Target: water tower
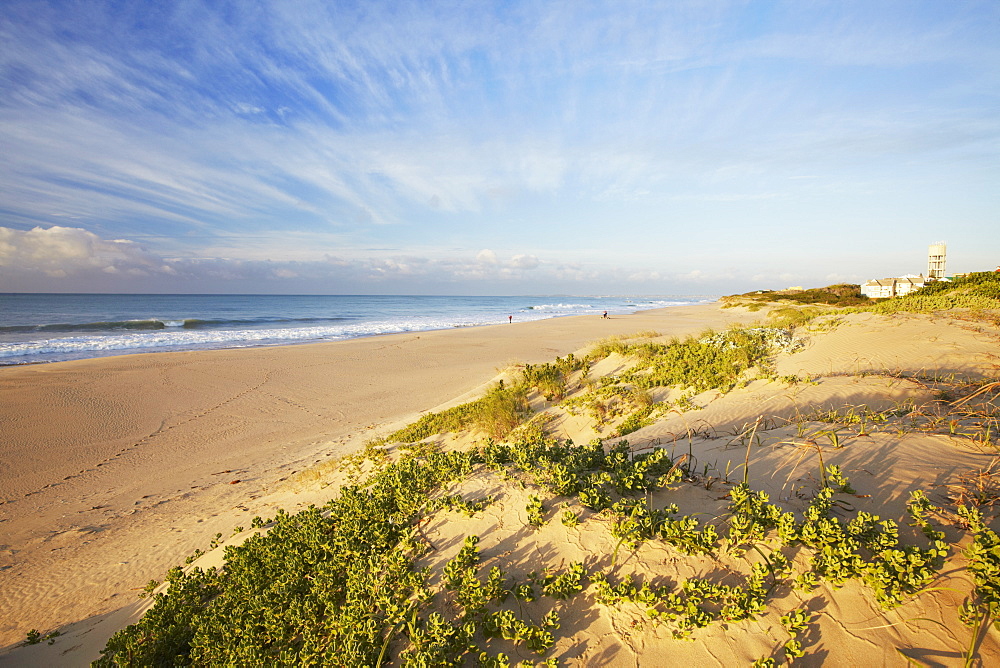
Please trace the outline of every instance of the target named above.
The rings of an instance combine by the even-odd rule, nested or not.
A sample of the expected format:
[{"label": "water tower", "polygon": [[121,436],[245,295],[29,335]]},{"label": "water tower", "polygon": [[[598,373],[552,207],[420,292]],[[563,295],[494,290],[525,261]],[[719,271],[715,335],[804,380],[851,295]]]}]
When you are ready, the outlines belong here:
[{"label": "water tower", "polygon": [[928,266],[927,279],[931,281],[944,279],[945,275],[946,261],[946,244],[943,242],[930,245],[928,251]]}]

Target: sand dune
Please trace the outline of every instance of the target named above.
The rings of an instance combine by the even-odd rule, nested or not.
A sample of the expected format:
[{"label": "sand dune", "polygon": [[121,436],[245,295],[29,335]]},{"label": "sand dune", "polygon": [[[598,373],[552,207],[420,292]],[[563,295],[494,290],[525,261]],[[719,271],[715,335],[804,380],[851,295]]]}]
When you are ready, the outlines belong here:
[{"label": "sand dune", "polygon": [[343,342],[255,349],[140,355],[0,369],[0,503],[0,610],[0,645],[21,642],[29,629],[49,630],[110,612],[134,601],[135,591],[223,532],[254,517],[303,503],[287,485],[289,475],[319,460],[354,450],[376,433],[483,386],[508,362],[546,362],[604,336],[655,328],[684,335],[749,317],[706,305],[651,311],[609,319],[576,317],[502,326],[386,336]]},{"label": "sand dune", "polygon": [[[17,643],[30,628],[64,633],[51,644],[7,648],[0,665],[82,665],[95,658],[111,633],[142,614],[136,591],[221,533],[229,542],[234,526],[248,526],[250,518],[326,500],[341,477],[322,464],[437,407],[477,395],[507,363],[549,361],[607,335],[655,330],[667,336],[755,321],[759,314],[711,305],[665,309],[612,319],[572,318],[476,329],[381,337],[351,342],[251,350],[162,354],[0,369],[0,421],[4,426],[0,519],[4,537],[0,552],[0,642]],[[919,488],[947,508],[963,475],[994,465],[998,447],[934,429],[840,426],[833,430],[816,416],[820,409],[876,413],[904,406],[927,416],[942,406],[938,384],[997,377],[997,328],[932,317],[860,315],[844,317],[833,329],[800,332],[802,350],[776,356],[776,374],[798,382],[757,380],[726,394],[711,390],[690,398],[696,409],[670,412],[626,437],[634,450],[660,446],[695,460],[702,474],[650,500],[714,518],[725,515],[727,490],[743,477],[748,441],[750,483],[790,510],[803,511],[819,484],[820,462],[839,465],[856,488],[850,505],[905,524],[908,492]],[[807,635],[805,665],[904,665],[903,655],[930,665],[956,665],[970,634],[957,620],[957,608],[972,586],[957,554],[931,594],[920,595],[892,612],[881,611],[861,584],[782,594],[757,622],[710,626],[690,644],[647,622],[640,610],[573,603],[560,608],[564,626],[554,652],[571,665],[653,665],[660,662],[742,666],[771,651],[782,635],[779,613],[804,605],[818,614]],[[424,559],[437,572],[457,552],[465,535],[481,535],[481,554],[517,577],[540,567],[581,561],[606,568],[616,547],[605,519],[577,506],[585,522],[570,528],[556,520],[552,498],[548,522],[539,529],[526,528],[525,505],[536,489],[518,487],[482,470],[459,487],[467,496],[496,495],[495,503],[473,517],[439,514],[425,530],[438,549]],[[617,571],[625,576],[683,578],[741,568],[731,557],[689,558],[654,540],[623,556]],[[539,399],[555,435],[581,442],[610,435],[613,425],[600,426]],[[1000,660],[1000,642],[992,631],[977,650],[985,663]],[[591,377],[620,372],[629,362],[611,357],[593,367]],[[461,448],[476,440],[476,434],[462,434],[442,441]],[[221,552],[215,549],[198,562],[221,565]],[[949,541],[968,541],[958,529],[947,528]]]}]

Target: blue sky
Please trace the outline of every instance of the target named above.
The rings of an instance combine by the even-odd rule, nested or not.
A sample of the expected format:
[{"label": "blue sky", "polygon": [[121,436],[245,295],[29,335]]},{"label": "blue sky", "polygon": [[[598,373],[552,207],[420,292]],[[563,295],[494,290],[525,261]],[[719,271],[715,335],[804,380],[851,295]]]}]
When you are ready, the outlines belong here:
[{"label": "blue sky", "polygon": [[947,241],[949,271],[994,269],[1000,254],[1000,3],[953,0],[586,2],[346,2],[283,0],[279,2],[28,2],[5,0],[0,27],[0,291],[532,294],[552,293],[709,294],[838,282],[924,271],[927,244]]}]

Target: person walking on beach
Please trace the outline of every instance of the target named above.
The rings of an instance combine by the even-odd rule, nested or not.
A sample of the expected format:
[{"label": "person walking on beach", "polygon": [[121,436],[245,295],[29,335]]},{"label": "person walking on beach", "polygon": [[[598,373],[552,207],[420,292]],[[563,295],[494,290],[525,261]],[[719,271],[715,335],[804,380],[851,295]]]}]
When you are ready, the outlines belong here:
[{"label": "person walking on beach", "polygon": [[604,311],[602,317],[604,319],[608,319],[608,312],[606,311]]},{"label": "person walking on beach", "polygon": [[512,324],[512,315],[509,315],[509,323]]}]

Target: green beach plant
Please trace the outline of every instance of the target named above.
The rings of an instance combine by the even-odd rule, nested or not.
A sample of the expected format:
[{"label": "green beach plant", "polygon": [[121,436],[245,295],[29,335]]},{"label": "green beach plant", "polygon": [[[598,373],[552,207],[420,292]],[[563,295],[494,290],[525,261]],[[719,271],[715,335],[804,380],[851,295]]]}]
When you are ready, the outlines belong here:
[{"label": "green beach plant", "polygon": [[530,495],[528,504],[525,509],[527,514],[529,524],[535,527],[540,527],[545,524],[545,517],[544,519],[545,509],[540,497],[536,495]]},{"label": "green beach plant", "polygon": [[[734,554],[758,555],[747,573],[727,572],[728,584],[702,577],[689,578],[674,585],[615,579],[608,572],[589,573],[581,561],[560,570],[548,568],[522,582],[511,579],[498,565],[482,566],[477,535],[467,536],[458,552],[444,564],[437,587],[418,560],[433,549],[419,528],[429,514],[453,510],[480,511],[491,499],[471,501],[442,490],[471,475],[480,466],[531,477],[534,483],[584,501],[603,495],[611,536],[631,549],[651,540],[666,542],[683,554],[717,558],[720,537],[716,527],[678,514],[676,505],[654,508],[646,495],[676,483],[685,470],[662,449],[634,454],[624,441],[606,450],[598,442],[582,446],[548,441],[512,445],[490,441],[463,454],[416,447],[395,460],[380,460],[364,481],[346,487],[327,505],[252,523],[271,528],[238,546],[227,546],[225,569],[172,569],[167,576],[169,586],[139,623],[117,633],[96,665],[158,665],[165,662],[298,664],[377,665],[393,655],[412,665],[451,665],[473,656],[485,665],[503,665],[507,657],[482,644],[492,638],[503,638],[536,653],[546,653],[557,643],[560,624],[556,611],[548,608],[539,624],[501,607],[511,593],[523,605],[546,598],[564,602],[593,586],[597,601],[615,607],[627,601],[640,606],[652,623],[669,623],[673,636],[682,640],[708,625],[753,620],[766,610],[778,586],[788,582],[810,590],[822,581],[838,586],[852,579],[866,582],[882,607],[891,608],[921,591],[939,572],[948,548],[928,517],[938,511],[922,493],[913,493],[908,507],[913,520],[931,543],[925,548],[900,543],[895,523],[861,511],[846,521],[832,513],[836,493],[850,493],[850,483],[837,466],[826,467],[824,482],[800,520],[742,482],[732,489],[725,543]],[[977,588],[962,614],[975,631],[997,616],[1000,540],[982,521],[976,509],[959,510],[975,537],[968,553]],[[782,620],[791,637],[782,648],[786,659],[800,658],[805,650],[798,636],[809,622],[808,612],[791,611]],[[807,549],[808,569],[795,573],[784,549]],[[530,494],[528,512],[536,524],[543,521],[541,497]],[[441,600],[453,602],[453,608],[440,608]]]},{"label": "green beach plant", "polygon": [[788,303],[805,305],[818,304],[841,307],[870,303],[869,299],[861,294],[860,284],[836,284],[824,287],[801,290],[785,290],[781,291],[761,290],[721,298],[724,304],[730,305],[750,305],[762,306],[768,303]]},{"label": "green beach plant", "polygon": [[[853,508],[835,495],[855,493],[840,467],[825,465],[816,438],[825,436],[833,447],[853,448],[850,434],[892,424],[907,429],[946,432],[952,420],[957,439],[996,433],[998,414],[989,400],[996,381],[949,385],[949,399],[933,409],[907,404],[882,412],[859,406],[798,416],[801,436],[809,435],[819,457],[819,490],[802,489],[805,511],[789,511],[749,484],[750,453],[774,421],[761,418],[732,430],[747,450],[743,482],[729,489],[727,510],[719,517],[682,515],[670,496],[684,480],[705,482],[712,465],[661,447],[636,449],[624,440],[576,445],[524,424],[531,391],[557,401],[566,391],[566,378],[595,361],[569,359],[526,367],[523,379],[495,386],[483,398],[424,418],[340,462],[353,477],[329,504],[250,523],[261,532],[226,548],[223,569],[173,568],[167,575],[168,588],[139,622],[113,636],[96,665],[384,665],[391,659],[402,665],[511,665],[496,644],[503,640],[542,657],[560,641],[562,603],[587,592],[605,606],[637,605],[651,624],[667,624],[674,638],[687,639],[712,624],[733,624],[756,619],[794,588],[811,592],[824,583],[835,588],[853,580],[864,584],[881,607],[890,609],[928,589],[950,552],[932,518],[939,512],[923,493],[913,493],[907,508],[913,525],[924,535],[920,546],[900,539],[897,523]],[[678,342],[618,340],[614,352],[628,358],[627,370],[587,392],[623,425],[639,424],[657,409],[650,388],[728,389],[766,365],[773,352],[795,350],[795,340],[782,328],[753,328],[710,332]],[[588,508],[586,531],[607,531],[614,554],[594,554],[592,564],[610,564],[609,570],[592,572],[580,561],[558,569],[544,564],[525,578],[512,577],[498,554],[481,557],[477,535],[462,536],[453,558],[442,559],[423,529],[445,512],[475,516],[504,495],[503,486],[529,489],[526,511],[530,526],[545,524],[544,497],[563,496],[562,524],[577,527],[582,517],[564,505],[577,503]],[[966,555],[976,588],[961,612],[975,637],[997,620],[1000,603],[1000,542],[971,500],[958,511],[973,537]],[[654,542],[693,564],[711,564],[711,572],[675,582],[628,577],[617,557],[623,546],[641,560],[644,544]],[[791,610],[781,618],[790,638],[779,651],[791,662],[805,653],[801,635],[813,617],[806,610]],[[439,452],[430,435],[477,428],[487,438],[462,452]],[[487,471],[496,474],[497,489],[480,498],[455,491],[460,483]],[[977,398],[979,406],[954,397]],[[438,564],[439,579],[427,564]]]},{"label": "green beach plant", "polygon": [[977,312],[1000,310],[1000,272],[976,272],[967,276],[955,278],[951,280],[933,282],[910,294],[878,301],[870,305],[857,307],[848,311],[868,311],[885,315],[908,312],[915,313],[929,313],[959,309],[965,309]]}]

